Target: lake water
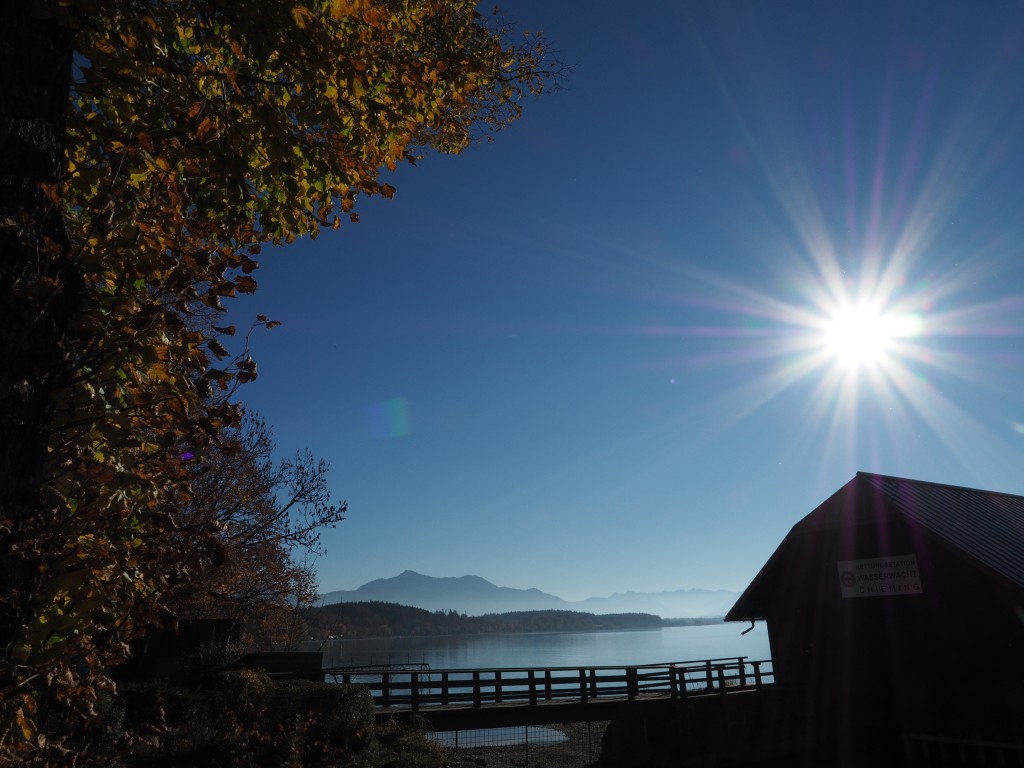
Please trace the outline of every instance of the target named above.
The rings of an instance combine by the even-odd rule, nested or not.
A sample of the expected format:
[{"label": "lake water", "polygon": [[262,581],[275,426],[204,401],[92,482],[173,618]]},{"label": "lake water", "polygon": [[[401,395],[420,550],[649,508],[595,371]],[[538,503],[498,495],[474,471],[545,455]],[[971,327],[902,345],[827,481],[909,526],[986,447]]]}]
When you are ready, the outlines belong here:
[{"label": "lake water", "polygon": [[770,659],[768,638],[765,623],[759,623],[746,635],[740,634],[750,626],[744,623],[716,623],[709,625],[638,630],[513,634],[455,635],[447,636],[336,640],[324,648],[324,667],[353,666],[423,662],[436,669],[575,667],[580,666],[622,666],[745,656],[751,660]]}]

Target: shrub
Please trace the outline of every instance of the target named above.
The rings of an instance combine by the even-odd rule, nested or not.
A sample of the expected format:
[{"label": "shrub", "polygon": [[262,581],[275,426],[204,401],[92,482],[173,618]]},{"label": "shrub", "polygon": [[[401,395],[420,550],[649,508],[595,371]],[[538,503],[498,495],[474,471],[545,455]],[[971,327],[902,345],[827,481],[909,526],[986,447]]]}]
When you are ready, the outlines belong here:
[{"label": "shrub", "polygon": [[275,682],[262,673],[246,670],[220,673],[192,686],[166,681],[126,685],[111,707],[111,717],[124,723],[128,734],[123,745],[126,766],[151,766],[168,765],[261,767],[267,765],[309,768],[313,766],[421,766],[428,768],[442,765],[440,750],[426,739],[420,729],[392,725],[376,728],[373,703],[367,688],[301,681]]}]

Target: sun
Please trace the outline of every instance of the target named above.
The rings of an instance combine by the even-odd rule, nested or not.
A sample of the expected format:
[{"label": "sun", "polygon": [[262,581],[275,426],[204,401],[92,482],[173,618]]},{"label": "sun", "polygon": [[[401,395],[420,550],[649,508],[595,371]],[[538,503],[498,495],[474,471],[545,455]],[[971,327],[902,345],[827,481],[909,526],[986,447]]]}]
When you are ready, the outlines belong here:
[{"label": "sun", "polygon": [[826,350],[841,363],[852,368],[876,365],[886,353],[892,342],[889,324],[876,308],[866,305],[852,307],[845,307],[838,310],[825,326],[824,343]]},{"label": "sun", "polygon": [[918,322],[911,316],[901,316],[885,313],[873,304],[861,304],[854,306],[843,306],[836,311],[825,325],[823,338],[824,350],[843,365],[853,369],[877,366],[884,362],[901,339],[916,335]]}]

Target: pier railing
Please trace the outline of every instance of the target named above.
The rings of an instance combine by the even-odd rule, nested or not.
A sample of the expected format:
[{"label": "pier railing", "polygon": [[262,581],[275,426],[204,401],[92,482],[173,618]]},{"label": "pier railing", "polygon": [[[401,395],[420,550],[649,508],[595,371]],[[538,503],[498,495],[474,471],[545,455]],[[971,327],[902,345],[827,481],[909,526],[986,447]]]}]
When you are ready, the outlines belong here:
[{"label": "pier railing", "polygon": [[750,661],[745,656],[705,660],[629,666],[552,667],[540,668],[395,670],[369,669],[325,669],[323,673],[338,682],[362,684],[369,687],[377,707],[418,710],[428,707],[447,706],[479,707],[504,704],[535,705],[556,701],[584,703],[597,700],[631,700],[655,696],[676,698],[757,689],[775,682],[770,660]]}]

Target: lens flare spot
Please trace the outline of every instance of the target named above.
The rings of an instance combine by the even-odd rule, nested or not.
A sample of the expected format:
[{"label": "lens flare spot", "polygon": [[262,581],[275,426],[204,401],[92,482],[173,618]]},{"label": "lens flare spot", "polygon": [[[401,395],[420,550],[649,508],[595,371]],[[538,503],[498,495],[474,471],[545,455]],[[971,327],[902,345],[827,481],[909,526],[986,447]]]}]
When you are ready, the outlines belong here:
[{"label": "lens flare spot", "polygon": [[405,398],[400,397],[373,404],[365,408],[370,436],[376,439],[402,437],[408,435],[411,431],[411,423],[409,406]]}]

